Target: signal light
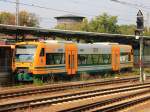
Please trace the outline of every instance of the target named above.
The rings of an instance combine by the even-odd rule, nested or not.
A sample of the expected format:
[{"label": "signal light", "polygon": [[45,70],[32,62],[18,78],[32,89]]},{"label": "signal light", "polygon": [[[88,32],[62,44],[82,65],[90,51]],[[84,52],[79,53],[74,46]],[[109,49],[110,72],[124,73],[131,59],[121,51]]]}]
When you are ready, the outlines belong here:
[{"label": "signal light", "polygon": [[137,26],[137,30],[144,30],[144,26],[143,15],[140,9],[139,12],[137,14],[137,22],[136,20]]}]

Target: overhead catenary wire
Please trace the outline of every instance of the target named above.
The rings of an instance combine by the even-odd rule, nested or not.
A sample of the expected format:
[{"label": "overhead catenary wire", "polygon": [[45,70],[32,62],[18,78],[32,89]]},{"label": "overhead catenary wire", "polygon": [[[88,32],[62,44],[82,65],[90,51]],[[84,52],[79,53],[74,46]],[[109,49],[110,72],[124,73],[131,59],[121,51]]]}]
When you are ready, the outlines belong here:
[{"label": "overhead catenary wire", "polygon": [[127,2],[118,0],[110,0],[110,1],[122,4],[123,5],[131,6],[137,9],[141,8],[150,10],[150,6],[147,6],[140,4]]},{"label": "overhead catenary wire", "polygon": [[[51,10],[59,12],[64,12],[72,14],[86,15],[89,16],[95,16],[97,15],[93,15],[89,14],[91,15],[88,14],[76,12],[65,10],[52,8],[38,5],[34,4],[30,4],[21,2],[18,3],[21,5],[33,7],[42,8],[42,9]],[[15,4],[17,3],[14,1],[4,0],[0,0],[1,1]]]},{"label": "overhead catenary wire", "polygon": [[[32,7],[35,7],[44,9],[49,10],[60,12],[64,12],[72,14],[77,14],[82,15],[93,16],[91,17],[95,16],[94,17],[98,15],[85,14],[71,11],[64,10],[58,9],[47,7],[42,6],[34,4],[30,4],[21,2],[18,3],[21,5]],[[17,3],[14,1],[4,0],[0,0],[1,1],[10,3],[15,4]],[[122,18],[117,18],[124,21],[134,21],[132,20]],[[46,18],[42,17],[40,17],[44,19]]]},{"label": "overhead catenary wire", "polygon": [[[117,0],[111,0],[111,1],[122,4],[123,5],[131,6],[134,7],[139,10],[139,6],[141,8],[150,10],[150,7],[148,6],[146,6],[141,4],[131,3],[123,1]],[[145,23],[145,27],[146,25],[148,32],[149,30],[149,12],[147,11],[145,11],[147,14],[146,13],[147,19],[144,19]]]},{"label": "overhead catenary wire", "polygon": [[[99,10],[100,9],[99,6],[100,8],[99,4],[93,4],[86,2],[85,4],[85,1],[78,0],[80,1],[76,0],[68,0],[68,2],[78,5],[83,4],[81,5],[85,5],[91,7],[91,6],[98,9],[95,10]],[[115,15],[118,15],[118,9],[113,9],[117,14]],[[109,5],[107,5],[107,9],[110,9],[112,7]],[[134,16],[134,13],[130,14],[132,13],[128,14],[129,15]],[[90,0],[85,0],[88,1]],[[124,21],[123,18],[122,20]],[[105,6],[105,8],[106,8],[106,7]],[[128,21],[128,20],[127,19],[127,21]]]}]

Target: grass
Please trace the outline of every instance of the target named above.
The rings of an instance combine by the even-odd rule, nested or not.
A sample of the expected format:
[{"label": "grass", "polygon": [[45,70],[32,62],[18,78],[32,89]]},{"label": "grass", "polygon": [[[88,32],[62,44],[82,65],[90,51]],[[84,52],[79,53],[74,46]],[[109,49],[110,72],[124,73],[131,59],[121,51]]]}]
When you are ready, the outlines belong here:
[{"label": "grass", "polygon": [[39,86],[44,84],[42,80],[36,78],[34,79],[33,80],[33,85],[38,85]]},{"label": "grass", "polygon": [[145,67],[144,72],[150,74],[150,68],[146,68]]}]

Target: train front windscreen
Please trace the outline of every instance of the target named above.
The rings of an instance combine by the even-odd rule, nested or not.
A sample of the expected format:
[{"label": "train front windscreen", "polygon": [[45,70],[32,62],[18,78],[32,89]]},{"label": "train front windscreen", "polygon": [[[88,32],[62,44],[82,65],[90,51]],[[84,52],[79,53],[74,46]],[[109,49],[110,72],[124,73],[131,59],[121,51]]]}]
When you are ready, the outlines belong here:
[{"label": "train front windscreen", "polygon": [[15,57],[17,63],[18,62],[33,62],[34,56],[34,55],[36,51],[37,46],[35,45],[17,45],[16,48],[16,59]]}]

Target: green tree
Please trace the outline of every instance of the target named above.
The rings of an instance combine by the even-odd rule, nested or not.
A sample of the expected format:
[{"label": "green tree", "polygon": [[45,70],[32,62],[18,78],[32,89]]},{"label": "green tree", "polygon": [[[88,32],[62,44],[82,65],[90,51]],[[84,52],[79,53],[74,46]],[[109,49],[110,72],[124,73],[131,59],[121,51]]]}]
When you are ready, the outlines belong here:
[{"label": "green tree", "polygon": [[19,25],[22,26],[27,26],[34,27],[39,25],[39,23],[38,19],[35,14],[27,12],[28,11],[21,11],[19,14]]},{"label": "green tree", "polygon": [[98,16],[94,18],[90,21],[88,31],[96,32],[109,33],[119,33],[119,26],[117,24],[117,16],[112,16],[105,13],[103,13],[103,14]]},{"label": "green tree", "polygon": [[132,25],[120,25],[119,28],[121,34],[132,35],[134,35],[136,27],[137,26],[130,24]]},{"label": "green tree", "polygon": [[15,18],[14,14],[7,12],[1,12],[0,15],[0,24],[6,24],[11,25],[15,25]]},{"label": "green tree", "polygon": [[145,27],[144,30],[143,35],[148,36],[150,36],[150,28]]},{"label": "green tree", "polygon": [[81,30],[84,31],[89,31],[89,24],[87,19],[85,18],[82,23],[81,26]]},{"label": "green tree", "polygon": [[[21,11],[19,14],[19,25],[22,26],[29,26],[34,27],[39,25],[39,21],[36,15],[32,13],[30,13],[26,11]],[[0,15],[0,24],[16,25],[15,24],[15,14],[14,14],[7,12],[1,12]]]}]

